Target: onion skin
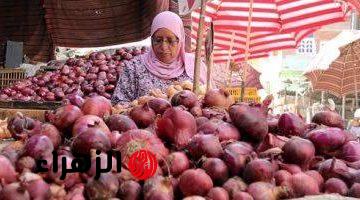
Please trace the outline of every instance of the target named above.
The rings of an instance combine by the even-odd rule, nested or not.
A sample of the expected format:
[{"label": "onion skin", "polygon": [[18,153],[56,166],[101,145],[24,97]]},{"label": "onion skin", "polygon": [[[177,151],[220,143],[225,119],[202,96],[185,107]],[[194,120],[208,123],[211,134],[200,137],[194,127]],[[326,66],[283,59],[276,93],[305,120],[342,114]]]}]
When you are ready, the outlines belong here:
[{"label": "onion skin", "polygon": [[173,95],[171,99],[171,105],[174,106],[178,106],[182,105],[189,109],[190,109],[195,106],[198,102],[197,97],[192,91],[187,90],[183,90]]},{"label": "onion skin", "polygon": [[114,174],[110,173],[104,173],[106,174],[101,174],[98,180],[93,179],[92,177],[87,183],[85,189],[86,196],[90,199],[107,199],[115,197],[119,188],[119,183],[116,176]]},{"label": "onion skin", "polygon": [[270,133],[268,134],[267,134],[265,138],[258,146],[256,150],[259,153],[263,152],[269,149],[276,148],[276,147],[281,148],[285,145],[286,142],[290,140],[289,138],[283,136],[275,135]]},{"label": "onion skin", "polygon": [[185,146],[189,144],[190,140],[197,132],[196,122],[195,119],[189,112],[185,111],[179,107],[173,107],[168,109],[164,112],[163,116],[156,121],[156,132],[159,137],[165,140],[167,140],[174,144],[176,148],[181,149],[185,147]]},{"label": "onion skin", "polygon": [[172,183],[170,178],[166,177],[158,176],[156,176],[146,180],[143,187],[144,199],[147,200],[167,199],[174,199],[174,193]]},{"label": "onion skin", "polygon": [[214,107],[227,108],[234,103],[234,101],[230,95],[231,94],[227,91],[223,89],[213,89],[206,92],[204,99],[204,106],[207,107]]},{"label": "onion skin", "polygon": [[150,99],[148,102],[149,107],[154,110],[154,111],[156,114],[160,114],[162,115],[168,108],[172,107],[169,101],[166,100],[161,98],[153,98],[155,99]]},{"label": "onion skin", "polygon": [[220,142],[232,140],[240,140],[241,136],[241,135],[237,128],[233,125],[229,123],[216,119],[215,119],[205,122],[200,126],[198,126],[198,133],[207,134],[211,134],[215,135],[219,137]]},{"label": "onion skin", "polygon": [[332,127],[336,127],[342,129],[344,129],[345,125],[344,126],[344,121],[341,116],[337,113],[332,111],[322,111],[315,114],[312,119],[312,122],[320,125],[322,124],[326,126]]},{"label": "onion skin", "polygon": [[66,105],[64,106],[59,108],[53,113],[49,113],[49,122],[57,127],[60,131],[64,131],[68,129],[72,128],[72,127],[76,120],[83,116],[83,114],[81,110],[77,106],[71,105]]},{"label": "onion skin", "polygon": [[342,146],[341,153],[341,158],[345,160],[346,161],[351,162],[355,162],[360,160],[360,143],[356,141],[350,141],[348,142]]},{"label": "onion skin", "polygon": [[126,181],[121,184],[118,192],[118,196],[123,200],[140,200],[141,198],[142,187],[141,186],[138,182],[131,180],[127,181]]},{"label": "onion skin", "polygon": [[136,124],[132,119],[125,115],[117,114],[113,114],[115,115],[111,115],[106,121],[107,126],[108,126],[111,131],[119,131],[120,133],[125,132],[132,129],[136,129],[138,128]]},{"label": "onion skin", "polygon": [[71,146],[71,149],[74,154],[83,155],[89,155],[91,149],[96,149],[105,152],[109,151],[111,148],[111,143],[109,138],[101,129],[95,128],[89,128],[82,133],[75,137]]},{"label": "onion skin", "polygon": [[208,134],[209,135],[196,134],[191,140],[189,144],[187,149],[188,149],[191,155],[194,159],[198,159],[202,156],[211,157],[219,157],[223,154],[223,150],[219,140],[216,136]]},{"label": "onion skin", "polygon": [[3,187],[3,188],[0,193],[0,199],[5,200],[13,200],[17,199],[26,200],[30,200],[30,196],[27,190],[18,183],[12,183]]},{"label": "onion skin", "polygon": [[274,171],[270,162],[264,159],[257,159],[253,160],[247,164],[244,170],[243,175],[244,178],[247,183],[258,182],[262,181],[263,182],[271,182],[272,179],[274,175]]},{"label": "onion skin", "polygon": [[202,167],[205,171],[211,178],[212,179],[214,184],[220,185],[224,183],[228,178],[229,176],[229,172],[228,168],[224,162],[221,159],[217,158],[207,158],[203,164],[202,163]]},{"label": "onion skin", "polygon": [[314,170],[308,170],[310,171],[306,171],[305,173],[315,179],[318,183],[320,189],[324,188],[323,187],[324,181],[324,179],[318,171]]},{"label": "onion skin", "polygon": [[283,182],[288,180],[291,176],[291,173],[287,172],[289,171],[283,170],[278,170],[280,171],[276,171],[274,174],[274,177],[276,182],[276,186],[277,184],[278,186],[282,184]]},{"label": "onion skin", "polygon": [[132,118],[139,128],[146,128],[151,125],[154,121],[156,116],[155,112],[149,107],[147,103],[146,104],[139,106],[134,107],[130,112],[130,115],[128,115]]},{"label": "onion skin", "polygon": [[265,182],[257,182],[250,184],[247,190],[248,193],[252,196],[254,200],[275,200],[279,199],[283,197],[287,197],[287,192],[286,188],[280,187],[276,187],[269,183]]},{"label": "onion skin", "polygon": [[279,132],[286,136],[303,136],[305,132],[306,126],[304,121],[297,115],[293,113],[283,113],[280,117],[278,122],[278,126]]},{"label": "onion skin", "polygon": [[41,127],[41,123],[38,121],[25,116],[24,117],[22,113],[15,113],[17,114],[13,117],[9,118],[7,128],[10,132],[13,138],[17,139],[24,140],[30,136],[28,135],[32,135],[40,131]]},{"label": "onion skin", "polygon": [[41,159],[49,155],[51,155],[54,149],[54,147],[52,141],[47,136],[43,135],[35,135],[31,137],[30,138],[26,143],[24,147],[24,151],[23,156],[30,156],[37,160],[37,159]]},{"label": "onion skin", "polygon": [[34,171],[36,168],[36,163],[35,159],[29,156],[25,156],[23,157],[22,157],[16,161],[16,171],[21,173],[22,172],[25,170],[28,171]]},{"label": "onion skin", "polygon": [[232,105],[229,109],[229,113],[230,117],[234,124],[239,130],[242,133],[257,141],[261,141],[265,138],[268,133],[268,126],[267,121],[265,115],[255,108],[251,107],[247,104],[243,103],[239,103],[239,104]]},{"label": "onion skin", "polygon": [[349,190],[345,182],[344,183],[341,179],[335,178],[331,178],[327,180],[324,185],[324,193],[337,193],[341,195],[346,196],[348,194],[348,190]]},{"label": "onion skin", "polygon": [[0,179],[4,179],[2,180],[7,184],[15,182],[17,178],[17,173],[14,168],[9,159],[2,155],[0,155],[0,161],[1,165],[0,174]]},{"label": "onion skin", "polygon": [[185,170],[189,169],[190,165],[189,159],[188,158],[184,152],[173,152],[166,157],[164,162],[167,162],[162,164],[162,167],[164,171],[167,171],[167,166],[169,166],[170,172],[170,174],[176,177],[182,174]]},{"label": "onion skin", "polygon": [[208,198],[206,199],[217,200],[228,200],[230,199],[227,191],[224,189],[220,187],[215,187],[211,189],[208,193],[206,197]]},{"label": "onion skin", "polygon": [[248,187],[246,183],[239,177],[237,176],[233,176],[235,177],[230,178],[223,184],[223,188],[227,191],[231,198],[235,193],[236,193],[240,191],[246,191],[247,187]]},{"label": "onion skin", "polygon": [[232,196],[232,200],[254,200],[254,199],[249,193],[245,192],[237,192]]},{"label": "onion skin", "polygon": [[[213,186],[213,183],[209,175],[207,175],[205,171],[201,169],[190,169],[188,170],[187,170],[180,176],[179,185],[181,191],[185,196],[189,196],[196,195],[205,196]],[[198,186],[199,187],[194,187],[194,185]]]},{"label": "onion skin", "polygon": [[330,178],[340,178],[342,177],[342,173],[350,171],[346,164],[341,160],[333,158],[334,159],[329,159],[324,161],[319,165],[318,170],[319,172],[325,180],[329,179]]},{"label": "onion skin", "polygon": [[247,143],[243,142],[235,142],[230,144],[229,144],[224,148],[224,152],[223,159],[227,166],[228,166],[231,175],[236,175],[242,172],[243,169],[245,168],[246,162],[247,157],[253,152],[253,149],[251,145]]},{"label": "onion skin", "polygon": [[320,191],[318,183],[315,179],[308,175],[304,173],[299,173],[292,175],[288,180],[282,183],[282,186],[286,186],[291,192],[291,196],[294,197],[301,197],[307,195],[317,195],[321,192]]},{"label": "onion skin", "polygon": [[351,187],[349,191],[349,196],[357,198],[360,198],[360,183],[354,183]]},{"label": "onion skin", "polygon": [[315,145],[317,151],[322,154],[331,155],[331,151],[332,152],[342,147],[346,141],[346,135],[344,131],[338,128],[323,128],[325,129],[320,129],[314,130],[310,132],[307,134],[307,138]]},{"label": "onion skin", "polygon": [[76,120],[72,129],[72,133],[73,137],[77,136],[81,134],[90,128],[96,128],[101,129],[108,137],[111,133],[110,130],[105,123],[101,118],[95,115],[85,115]]},{"label": "onion skin", "polygon": [[54,125],[47,123],[43,124],[42,123],[41,130],[40,134],[43,135],[48,136],[51,141],[54,147],[54,149],[58,149],[62,142],[62,133],[58,131],[58,130]]},{"label": "onion skin", "polygon": [[95,97],[88,98],[86,99],[81,108],[81,109],[85,115],[95,115],[100,117],[101,118],[107,117],[111,115],[112,111],[111,107],[111,103],[109,100],[102,96],[93,96]]},{"label": "onion skin", "polygon": [[297,137],[293,137],[292,139],[285,143],[285,144],[282,149],[283,151],[283,157],[286,162],[299,165],[302,169],[307,169],[309,166],[311,161],[314,159],[315,155],[315,148],[312,142],[308,140]]}]

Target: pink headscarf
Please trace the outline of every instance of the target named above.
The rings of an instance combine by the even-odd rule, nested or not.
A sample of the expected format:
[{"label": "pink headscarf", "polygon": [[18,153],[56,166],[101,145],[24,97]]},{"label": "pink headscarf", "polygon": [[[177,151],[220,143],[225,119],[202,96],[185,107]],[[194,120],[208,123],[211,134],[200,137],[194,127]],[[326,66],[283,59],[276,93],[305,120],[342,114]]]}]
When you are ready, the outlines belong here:
[{"label": "pink headscarf", "polygon": [[[169,11],[165,11],[158,14],[154,19],[152,23],[151,30],[151,37],[159,28],[165,28],[173,32],[179,39],[179,48],[177,53],[178,55],[171,64],[167,64],[162,62],[158,60],[152,48],[150,48],[150,51],[142,56],[143,61],[146,65],[146,68],[153,74],[163,79],[170,79],[175,78],[183,74],[184,70],[189,77],[194,78],[194,67],[195,55],[185,52],[185,36],[182,19],[176,14]],[[204,84],[206,81],[206,66],[201,62],[200,81]]]}]

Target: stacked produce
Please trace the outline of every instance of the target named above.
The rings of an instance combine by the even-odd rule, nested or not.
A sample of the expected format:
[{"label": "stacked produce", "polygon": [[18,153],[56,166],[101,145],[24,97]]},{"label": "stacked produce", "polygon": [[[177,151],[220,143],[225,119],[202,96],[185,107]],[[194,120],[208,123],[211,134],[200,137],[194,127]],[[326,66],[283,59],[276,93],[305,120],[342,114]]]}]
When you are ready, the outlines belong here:
[{"label": "stacked produce", "polygon": [[131,60],[135,56],[144,53],[148,49],[144,47],[140,49],[134,48],[123,48],[116,50],[115,54],[112,55],[101,52],[97,52],[91,53],[88,57],[78,58],[77,59],[73,58],[68,59],[65,64],[59,64],[57,71],[51,71],[44,73],[16,82],[12,86],[5,88],[0,91],[0,100],[38,101],[61,101],[69,96],[76,94],[80,96],[85,96],[100,95],[110,99],[115,87],[120,74],[124,65],[124,60]]},{"label": "stacked produce", "polygon": [[[268,97],[262,104],[240,103],[235,104],[227,92],[221,89],[213,89],[200,98],[187,89],[193,86],[189,83],[181,83],[170,87],[179,89],[175,94],[171,88],[166,94],[156,90],[151,95],[140,98],[127,107],[119,106],[112,108],[110,102],[104,97],[96,96],[80,101],[67,101],[65,105],[52,112],[47,113],[47,122],[44,123],[19,115],[9,120],[9,129],[14,138],[19,140],[3,149],[0,156],[0,176],[1,182],[0,199],[115,199],[130,200],[139,199],[154,200],[171,199],[256,200],[270,200],[300,197],[308,195],[319,195],[323,193],[337,193],[342,195],[360,198],[360,144],[343,129],[344,122],[338,114],[328,111],[315,114],[312,124],[306,124],[300,115],[292,113],[285,113],[279,116],[267,116],[267,108],[271,101]],[[132,153],[143,148],[154,153],[159,163],[157,170],[154,176],[146,180],[139,180],[129,172],[128,162]],[[100,150],[101,165],[105,164],[108,158],[105,153],[110,150],[120,151],[122,163],[121,173],[117,172],[116,166],[111,166],[111,171],[101,174],[99,179],[95,179],[95,149]],[[78,156],[91,156],[91,168],[85,172],[68,173],[64,180],[60,179],[62,167],[61,158],[67,158],[67,166]],[[47,165],[51,170],[53,161],[52,150],[58,153],[58,172],[37,172],[35,160],[43,159],[47,161]]]}]

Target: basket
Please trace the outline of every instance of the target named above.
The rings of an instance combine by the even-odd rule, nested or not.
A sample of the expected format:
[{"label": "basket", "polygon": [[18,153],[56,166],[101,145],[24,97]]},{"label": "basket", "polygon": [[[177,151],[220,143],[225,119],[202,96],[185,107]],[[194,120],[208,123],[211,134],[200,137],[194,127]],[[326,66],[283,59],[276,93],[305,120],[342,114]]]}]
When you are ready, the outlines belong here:
[{"label": "basket", "polygon": [[21,80],[25,78],[25,71],[22,69],[0,69],[0,89],[10,86],[13,83],[17,81]]}]

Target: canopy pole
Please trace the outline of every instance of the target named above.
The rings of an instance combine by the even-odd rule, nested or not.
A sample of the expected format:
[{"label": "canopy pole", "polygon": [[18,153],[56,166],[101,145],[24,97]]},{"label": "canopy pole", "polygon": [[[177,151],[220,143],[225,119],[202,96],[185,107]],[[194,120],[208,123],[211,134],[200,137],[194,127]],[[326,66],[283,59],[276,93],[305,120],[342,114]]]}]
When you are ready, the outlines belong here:
[{"label": "canopy pole", "polygon": [[231,63],[232,53],[234,42],[235,37],[235,33],[233,30],[230,44],[230,49],[229,49],[227,62],[226,66],[228,67],[229,71],[230,72],[228,77],[227,84],[226,84],[228,88],[231,84],[232,72],[230,64]]},{"label": "canopy pole", "polygon": [[345,119],[345,106],[346,100],[346,96],[345,94],[342,98],[342,118]]},{"label": "canopy pole", "polygon": [[209,91],[211,88],[211,71],[213,67],[213,53],[211,53],[208,60],[207,61],[207,78],[206,91]]},{"label": "canopy pole", "polygon": [[325,101],[325,91],[321,91],[321,104],[324,105]]},{"label": "canopy pole", "polygon": [[199,92],[200,71],[200,64],[201,54],[201,50],[203,35],[204,16],[205,10],[205,6],[206,0],[201,0],[201,6],[200,19],[198,28],[197,33],[197,39],[195,56],[194,79],[194,85],[193,90],[195,94],[199,94],[200,90]]},{"label": "canopy pole", "polygon": [[252,20],[253,4],[253,0],[250,0],[249,3],[249,15],[248,20],[247,35],[245,53],[245,65],[243,68],[243,73],[241,91],[240,101],[242,102],[244,98],[245,92],[245,86],[247,75],[247,70],[248,66],[247,65],[249,54],[251,35],[251,26]]},{"label": "canopy pole", "polygon": [[357,74],[356,70],[357,72],[356,68],[359,66],[357,66],[359,63],[359,58],[357,54],[353,48],[351,45],[351,47],[352,53],[355,55],[358,62],[357,63],[353,65],[354,80],[355,94],[355,107],[357,110],[358,106],[358,92],[357,83],[358,85],[357,80]]}]

